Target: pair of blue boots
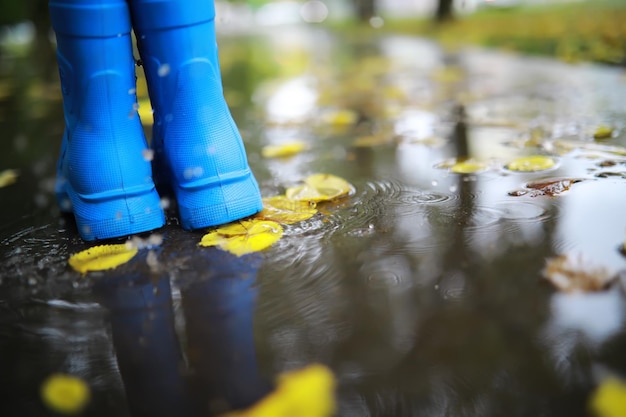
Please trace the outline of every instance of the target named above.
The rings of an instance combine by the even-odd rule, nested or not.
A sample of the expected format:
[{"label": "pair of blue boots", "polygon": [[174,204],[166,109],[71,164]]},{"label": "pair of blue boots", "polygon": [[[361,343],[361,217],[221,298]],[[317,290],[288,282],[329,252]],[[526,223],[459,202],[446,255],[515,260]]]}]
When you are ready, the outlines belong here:
[{"label": "pair of blue boots", "polygon": [[[166,222],[156,183],[160,191],[170,193],[176,199],[181,226],[190,230],[226,223],[254,214],[263,208],[258,185],[250,169],[241,137],[224,99],[215,37],[213,0],[51,0],[49,4],[51,20],[57,41],[57,51],[66,126],[59,160],[56,193],[62,211],[74,213],[80,236],[87,241],[126,236],[159,228]],[[154,112],[153,138],[149,148],[137,111],[135,62],[132,51],[131,27],[134,32],[146,75],[150,98]]]}]

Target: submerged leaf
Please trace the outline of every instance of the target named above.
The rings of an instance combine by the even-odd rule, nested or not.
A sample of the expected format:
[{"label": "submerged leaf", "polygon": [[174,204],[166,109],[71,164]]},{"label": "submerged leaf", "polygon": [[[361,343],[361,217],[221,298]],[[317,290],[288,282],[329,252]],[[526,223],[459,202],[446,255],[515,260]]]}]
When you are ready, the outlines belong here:
[{"label": "submerged leaf", "polygon": [[264,147],[261,152],[262,156],[266,158],[283,158],[293,156],[307,149],[307,145],[302,142],[293,142],[279,145],[269,145]]},{"label": "submerged leaf", "polygon": [[285,373],[280,376],[275,390],[249,409],[239,412],[230,413],[223,417],[329,417],[333,415],[336,408],[334,395],[335,381],[332,372],[327,368],[321,365],[311,365],[303,369]]},{"label": "submerged leaf", "polygon": [[559,290],[566,293],[579,292],[591,292],[600,291],[608,288],[615,279],[615,276],[609,273],[605,268],[597,267],[590,265],[584,260],[582,256],[575,257],[568,254],[564,254],[547,260],[545,268],[542,272],[544,277]]},{"label": "submerged leaf", "polygon": [[383,145],[387,145],[393,142],[393,138],[384,136],[385,135],[379,135],[375,136],[362,136],[355,139],[352,143],[353,146],[358,147],[371,147]]},{"label": "submerged leaf", "polygon": [[316,205],[314,202],[289,199],[285,196],[275,196],[263,199],[263,210],[255,216],[256,218],[273,221],[284,224],[291,224],[308,219],[317,213]]},{"label": "submerged leaf", "polygon": [[6,187],[13,184],[17,181],[18,173],[16,170],[10,169],[6,169],[8,170],[1,171],[0,174],[0,188]]},{"label": "submerged leaf", "polygon": [[230,252],[238,256],[263,250],[269,247],[282,237],[283,229],[277,222],[257,219],[251,220],[244,220],[217,228],[203,236],[199,245],[205,247],[216,246],[223,250]]},{"label": "submerged leaf", "polygon": [[329,174],[315,174],[306,178],[304,184],[294,187],[288,188],[286,191],[287,198],[294,200],[319,202],[322,201],[329,201],[348,194],[354,190],[353,186],[342,178]]},{"label": "submerged leaf", "polygon": [[111,245],[104,245],[96,246],[70,256],[69,261],[70,266],[75,270],[83,274],[89,271],[98,271],[112,269],[127,262],[137,254],[138,248],[125,244],[113,244]]},{"label": "submerged leaf", "polygon": [[617,379],[613,377],[604,381],[592,394],[590,402],[590,406],[596,417],[622,417],[626,416],[626,382]]},{"label": "submerged leaf", "polygon": [[41,396],[43,401],[46,406],[57,413],[70,415],[80,413],[88,403],[90,398],[90,390],[88,385],[81,379],[74,376],[62,374],[53,374],[46,379],[41,387]]},{"label": "submerged leaf", "polygon": [[512,171],[523,172],[532,172],[546,170],[551,168],[555,166],[555,160],[547,156],[539,155],[532,155],[518,158],[510,162],[506,167],[508,169]]}]

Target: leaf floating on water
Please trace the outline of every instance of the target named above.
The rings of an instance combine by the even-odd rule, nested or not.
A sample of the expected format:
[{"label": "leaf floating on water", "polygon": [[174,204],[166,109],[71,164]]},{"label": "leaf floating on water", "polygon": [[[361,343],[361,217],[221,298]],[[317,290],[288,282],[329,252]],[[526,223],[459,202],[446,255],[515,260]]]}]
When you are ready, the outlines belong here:
[{"label": "leaf floating on water", "polygon": [[454,173],[463,174],[469,174],[482,172],[488,169],[487,164],[471,159],[466,160],[458,162],[453,165],[450,170]]},{"label": "leaf floating on water", "polygon": [[276,196],[263,199],[263,210],[255,216],[256,218],[273,221],[284,224],[291,224],[308,219],[317,213],[316,204],[311,201],[302,201],[289,199],[285,196]]},{"label": "leaf floating on water", "polygon": [[582,179],[545,179],[537,181],[526,183],[527,190],[517,190],[507,193],[512,196],[517,196],[528,195],[531,197],[547,196],[552,197],[556,196],[570,189],[573,184],[583,181]]},{"label": "leaf floating on water", "polygon": [[216,246],[223,250],[230,252],[238,256],[263,250],[269,247],[282,237],[283,229],[277,222],[257,219],[244,220],[221,227],[217,228],[203,236],[199,244],[205,247]]},{"label": "leaf floating on water", "polygon": [[83,274],[92,271],[98,271],[112,269],[129,261],[136,255],[138,251],[137,247],[125,244],[113,244],[111,245],[105,245],[95,246],[83,251],[70,256],[69,261],[69,265],[75,270]]},{"label": "leaf floating on water", "polygon": [[266,158],[284,158],[288,157],[293,156],[307,149],[307,145],[302,142],[293,142],[280,145],[269,145],[264,147],[261,152],[262,156]]},{"label": "leaf floating on water", "polygon": [[315,174],[305,179],[304,184],[299,186],[288,188],[286,191],[286,197],[293,200],[320,202],[323,201],[330,201],[349,194],[354,191],[354,187],[342,178],[329,174]]},{"label": "leaf floating on water", "polygon": [[560,291],[568,293],[579,292],[595,292],[607,289],[615,279],[615,275],[610,274],[605,268],[597,267],[591,265],[581,256],[575,257],[569,254],[564,254],[547,260],[544,270],[542,271],[544,278],[550,282]]},{"label": "leaf floating on water", "polygon": [[460,81],[464,79],[465,75],[462,69],[458,67],[450,66],[446,66],[436,69],[432,74],[433,79],[437,82],[444,83],[455,83]]},{"label": "leaf floating on water", "polygon": [[614,146],[591,142],[575,141],[558,140],[554,142],[554,149],[563,154],[577,149],[589,152],[598,152],[613,155],[622,156],[626,156],[626,148],[619,146]]},{"label": "leaf floating on water", "polygon": [[590,402],[590,406],[596,417],[622,417],[626,416],[626,382],[616,379],[618,378],[611,377],[601,383],[592,394]]},{"label": "leaf floating on water", "polygon": [[331,370],[321,365],[311,365],[303,369],[287,372],[281,375],[277,382],[277,387],[274,391],[247,410],[227,414],[222,417],[329,417],[335,414],[336,407],[334,394],[335,386],[335,380]]},{"label": "leaf floating on water", "polygon": [[62,374],[53,374],[46,379],[41,387],[41,396],[43,401],[46,406],[57,413],[69,415],[80,413],[85,407],[89,401],[90,397],[90,390],[88,385],[81,379],[74,376]]},{"label": "leaf floating on water", "polygon": [[8,169],[7,170],[1,171],[0,174],[0,188],[6,187],[13,184],[17,181],[18,174],[18,170]]},{"label": "leaf floating on water", "polygon": [[608,126],[603,125],[599,126],[598,126],[593,134],[594,139],[598,140],[609,139],[613,136],[614,129]]},{"label": "leaf floating on water", "polygon": [[555,160],[547,156],[539,155],[532,155],[518,158],[508,163],[505,167],[509,170],[519,172],[533,172],[546,170],[551,168],[555,166]]}]

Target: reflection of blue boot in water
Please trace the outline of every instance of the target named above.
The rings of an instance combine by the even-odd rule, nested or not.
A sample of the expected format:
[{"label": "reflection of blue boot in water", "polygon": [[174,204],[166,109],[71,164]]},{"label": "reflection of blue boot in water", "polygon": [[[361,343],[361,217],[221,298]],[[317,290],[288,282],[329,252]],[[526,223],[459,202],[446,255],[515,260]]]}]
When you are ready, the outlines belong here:
[{"label": "reflection of blue boot in water", "polygon": [[182,354],[174,326],[174,316],[171,303],[171,293],[168,277],[161,277],[155,281],[150,277],[137,274],[121,277],[110,277],[96,284],[95,291],[104,306],[108,308],[114,345],[119,369],[123,380],[130,412],[133,417],[189,417],[191,408],[183,376],[185,372]]},{"label": "reflection of blue boot in water", "polygon": [[257,362],[253,331],[253,319],[258,291],[255,286],[259,259],[250,254],[241,258],[216,250],[210,252],[210,263],[207,268],[208,277],[181,288],[183,306],[186,324],[189,362],[192,370],[192,378],[195,397],[201,400],[200,407],[203,415],[220,414],[225,411],[249,407],[269,393],[272,387],[269,381],[261,375]]},{"label": "reflection of blue boot in water", "polygon": [[126,0],[50,0],[51,21],[57,36],[58,58],[64,101],[66,127],[59,164],[57,195],[62,210],[74,213],[81,236],[87,240],[113,238],[155,229],[164,225],[164,216],[153,181],[146,143],[136,110],[135,79],[130,33],[132,17],[146,71],[150,96],[155,110],[154,140],[156,177],[173,191],[177,199],[181,224],[188,230],[229,222],[253,214],[262,208],[258,186],[250,170],[241,138],[223,97],[214,30],[214,9],[212,0],[130,0],[130,7]]},{"label": "reflection of blue boot in water", "polygon": [[161,227],[164,223],[164,216],[152,178],[150,163],[141,154],[148,148],[136,110],[135,78],[130,31],[130,18],[127,3],[123,0],[51,0],[50,5],[51,22],[57,36],[57,52],[63,95],[66,126],[59,165],[57,196],[62,211],[73,211],[81,236],[86,240],[102,239],[133,234]]}]

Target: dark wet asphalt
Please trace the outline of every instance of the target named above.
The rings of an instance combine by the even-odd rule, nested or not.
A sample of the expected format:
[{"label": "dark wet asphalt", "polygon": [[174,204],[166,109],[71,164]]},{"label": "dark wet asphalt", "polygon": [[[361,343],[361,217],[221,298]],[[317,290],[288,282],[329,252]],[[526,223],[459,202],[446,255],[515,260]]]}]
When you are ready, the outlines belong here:
[{"label": "dark wet asphalt", "polygon": [[[226,95],[244,136],[251,164],[265,196],[279,194],[311,173],[328,172],[349,180],[357,189],[352,196],[324,206],[314,218],[285,228],[285,236],[268,251],[241,257],[197,246],[203,232],[182,232],[172,212],[161,243],[114,270],[81,276],[66,265],[69,255],[91,246],[81,241],[70,218],[61,217],[53,202],[54,167],[63,125],[52,54],[34,57],[5,52],[2,57],[0,94],[1,169],[19,169],[19,182],[0,191],[0,416],[49,416],[38,395],[40,383],[54,371],[78,375],[90,384],[93,395],[85,416],[163,416],[210,415],[251,404],[266,393],[279,372],[317,362],[330,366],[337,376],[339,416],[586,416],[589,395],[607,372],[626,376],[625,299],[620,289],[581,296],[559,295],[541,276],[547,258],[565,253],[582,259],[580,268],[600,267],[618,275],[626,263],[618,248],[625,241],[626,147],[626,79],[623,70],[589,65],[577,66],[480,50],[445,51],[426,40],[391,36],[347,40],[324,31],[296,28],[222,38],[221,49]],[[509,196],[530,181],[550,178],[584,179],[558,197]],[[529,173],[508,172],[505,164],[515,157],[537,153],[553,156],[558,164],[548,171]],[[297,140],[307,142],[309,150],[288,160],[266,160],[259,155],[262,146]],[[474,174],[454,174],[436,164],[467,155],[487,162],[489,170]],[[613,138],[594,142],[593,133],[601,124],[615,128]],[[337,111],[350,109],[357,122],[341,127]],[[354,140],[372,136],[367,147]],[[147,261],[156,254],[158,265]]]}]

